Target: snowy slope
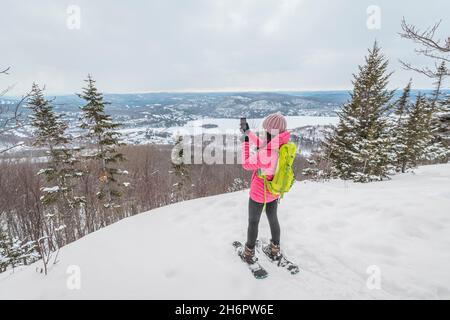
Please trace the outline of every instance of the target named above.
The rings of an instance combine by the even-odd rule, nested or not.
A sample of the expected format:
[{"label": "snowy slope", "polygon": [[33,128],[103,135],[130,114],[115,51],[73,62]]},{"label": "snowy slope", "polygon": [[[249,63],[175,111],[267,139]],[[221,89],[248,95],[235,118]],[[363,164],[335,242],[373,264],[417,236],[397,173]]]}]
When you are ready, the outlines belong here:
[{"label": "snowy slope", "polygon": [[[366,184],[358,184],[336,181],[322,183],[298,182],[279,207],[280,222],[282,226],[282,246],[289,257],[299,263],[302,270],[298,275],[293,276],[261,259],[271,275],[265,280],[255,280],[233,252],[231,242],[245,237],[247,213],[247,191],[239,192],[184,202],[161,208],[126,219],[85,237],[63,248],[60,254],[60,264],[53,266],[48,277],[35,273],[35,266],[25,267],[13,274],[0,274],[0,299],[17,298],[61,299],[98,298],[148,298],[152,299],[179,298],[235,299],[248,298],[290,299],[333,298],[353,299],[392,298],[429,298],[450,299],[450,165],[425,166],[412,173],[395,176],[392,181]],[[69,265],[79,265],[81,272],[81,290],[69,290],[66,285]],[[366,287],[367,267],[377,265],[381,271],[381,290]],[[260,236],[266,238],[270,235],[265,217],[261,221]]]}]

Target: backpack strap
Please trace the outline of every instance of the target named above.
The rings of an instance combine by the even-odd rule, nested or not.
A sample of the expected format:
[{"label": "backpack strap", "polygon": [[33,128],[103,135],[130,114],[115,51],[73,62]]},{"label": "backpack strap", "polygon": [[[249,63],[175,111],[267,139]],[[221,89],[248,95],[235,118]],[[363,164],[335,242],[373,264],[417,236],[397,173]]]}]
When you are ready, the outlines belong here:
[{"label": "backpack strap", "polygon": [[266,180],[266,175],[262,176],[264,177],[264,202],[263,211],[267,210],[266,209],[266,193],[267,189],[266,184],[267,178]]}]

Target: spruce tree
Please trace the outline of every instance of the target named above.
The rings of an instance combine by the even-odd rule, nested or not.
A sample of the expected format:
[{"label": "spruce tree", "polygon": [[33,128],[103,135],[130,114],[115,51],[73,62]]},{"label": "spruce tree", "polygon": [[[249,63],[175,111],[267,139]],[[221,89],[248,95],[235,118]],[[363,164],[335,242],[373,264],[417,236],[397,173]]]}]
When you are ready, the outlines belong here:
[{"label": "spruce tree", "polygon": [[25,242],[17,238],[12,238],[10,244],[11,245],[10,250],[10,255],[9,253],[10,259],[9,264],[13,269],[18,266],[22,265],[26,265],[37,260],[39,256],[36,250],[36,246],[34,241]]},{"label": "spruce tree", "polygon": [[441,108],[446,105],[441,102],[443,80],[447,75],[448,71],[445,62],[442,62],[437,69],[434,84],[435,88],[431,96],[428,100],[426,122],[430,133],[429,142],[423,156],[423,160],[434,161],[447,162],[450,155],[450,150],[447,143],[448,140],[442,136],[442,131],[445,131],[445,121],[441,121],[442,111],[446,112]]},{"label": "spruce tree", "polygon": [[0,273],[5,271],[9,265],[10,263],[10,257],[11,243],[9,238],[7,234],[0,225]]},{"label": "spruce tree", "polygon": [[[77,167],[78,160],[73,154],[77,151],[71,146],[71,142],[66,133],[68,125],[61,120],[61,115],[57,115],[53,110],[51,103],[44,98],[43,91],[37,84],[33,84],[30,98],[27,103],[32,112],[31,119],[31,125],[34,129],[33,136],[33,145],[44,149],[46,153],[47,157],[46,167],[38,171],[38,175],[43,176],[47,185],[41,188],[42,195],[41,201],[49,210],[53,209],[55,213],[48,212],[48,229],[52,234],[50,238],[58,243],[58,247],[67,242],[75,240],[75,220],[74,215],[77,214],[76,209],[85,202],[83,197],[76,196],[74,191],[76,179],[80,177],[82,173]],[[59,234],[64,229],[65,239],[60,239]]]},{"label": "spruce tree", "polygon": [[39,256],[36,250],[36,246],[33,241],[25,242],[22,241],[17,238],[10,238],[8,234],[1,225],[0,228],[0,273],[5,271],[9,267],[14,268],[21,265],[26,265],[35,261],[39,258]]},{"label": "spruce tree", "polygon": [[44,98],[43,91],[36,83],[33,83],[31,93],[27,105],[33,113],[30,117],[31,119],[31,125],[34,129],[33,136],[33,146],[42,147],[48,147],[49,151],[53,149],[57,146],[68,143],[68,139],[64,135],[67,125],[60,121],[60,117],[53,112],[53,108],[50,103],[50,101]]},{"label": "spruce tree", "polygon": [[391,74],[387,72],[388,61],[384,57],[376,41],[365,59],[365,64],[359,67],[359,72],[354,77],[353,83],[354,87],[353,91],[350,95],[350,101],[343,106],[338,114],[339,122],[332,132],[326,136],[324,148],[335,174],[340,178],[364,182],[375,180],[380,180],[386,176],[391,166],[393,156],[392,155],[391,140],[389,136],[388,123],[385,113],[391,107],[389,103],[394,93],[387,90],[388,81]]},{"label": "spruce tree", "polygon": [[447,75],[447,69],[446,64],[443,60],[437,69],[434,76],[435,80],[433,84],[434,84],[434,89],[432,93],[431,97],[429,100],[431,113],[437,112],[439,109],[439,103],[442,92],[442,88],[443,82],[445,78]]},{"label": "spruce tree", "polygon": [[411,88],[412,82],[411,78],[403,90],[402,94],[399,99],[395,102],[394,107],[394,113],[397,117],[399,119],[397,119],[399,123],[403,121],[401,120],[408,114],[410,105],[409,103]]},{"label": "spruce tree", "polygon": [[408,169],[416,167],[423,156],[429,142],[430,134],[427,122],[428,107],[426,98],[420,94],[416,97],[416,101],[409,113],[405,123],[401,127],[398,134],[401,136],[402,142],[401,148],[398,149],[397,158],[397,163],[401,171],[404,172]]},{"label": "spruce tree", "polygon": [[[440,122],[439,127],[440,128],[438,133],[440,136],[442,140],[442,144],[444,145],[447,150],[450,150],[450,94],[447,94],[442,100],[440,103],[440,109],[438,114],[438,118],[439,122]],[[449,162],[450,153],[449,151],[446,157],[446,162]]]},{"label": "spruce tree", "polygon": [[408,119],[411,107],[409,101],[412,82],[411,79],[403,90],[402,94],[398,100],[394,104],[394,116],[390,124],[391,130],[392,147],[395,155],[395,159],[394,163],[397,171],[405,171],[407,159],[405,158],[405,154],[406,142],[407,136],[405,132]]},{"label": "spruce tree", "polygon": [[86,131],[84,137],[91,145],[91,152],[85,157],[98,161],[101,169],[101,173],[99,178],[100,186],[96,196],[102,201],[104,208],[121,208],[120,199],[122,195],[122,187],[127,184],[121,183],[118,179],[119,176],[128,173],[117,167],[118,163],[124,161],[125,159],[122,153],[118,152],[117,148],[124,144],[119,141],[121,135],[118,129],[121,124],[113,122],[111,116],[105,113],[105,106],[110,103],[103,101],[103,95],[97,90],[94,79],[89,74],[85,81],[87,85],[78,96],[87,102],[81,108],[82,114],[80,127]]}]

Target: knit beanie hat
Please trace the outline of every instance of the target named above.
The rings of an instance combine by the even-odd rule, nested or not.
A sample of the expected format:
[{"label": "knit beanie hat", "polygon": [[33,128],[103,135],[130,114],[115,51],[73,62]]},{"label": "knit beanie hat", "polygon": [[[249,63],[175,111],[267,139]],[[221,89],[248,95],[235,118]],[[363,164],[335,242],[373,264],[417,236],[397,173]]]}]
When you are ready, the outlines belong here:
[{"label": "knit beanie hat", "polygon": [[286,131],[287,127],[287,122],[284,116],[279,112],[271,114],[265,118],[262,125],[264,129],[265,130],[270,133],[280,133]]}]

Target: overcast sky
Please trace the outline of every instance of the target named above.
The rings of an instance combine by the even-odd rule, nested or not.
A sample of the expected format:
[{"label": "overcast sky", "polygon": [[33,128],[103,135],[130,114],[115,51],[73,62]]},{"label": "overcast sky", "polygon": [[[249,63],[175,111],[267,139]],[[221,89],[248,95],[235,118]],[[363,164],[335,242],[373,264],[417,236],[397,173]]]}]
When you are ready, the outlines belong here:
[{"label": "overcast sky", "polygon": [[[432,85],[428,79],[400,68],[398,59],[404,59],[419,64],[431,64],[428,60],[417,57],[410,42],[398,36],[402,16],[422,29],[443,18],[439,34],[443,38],[450,29],[450,1],[446,0],[388,0],[338,0],[334,1],[308,0],[145,0],[116,1],[42,0],[38,1],[1,0],[2,16],[0,20],[0,68],[11,66],[10,76],[0,76],[0,89],[15,83],[13,94],[21,94],[29,89],[33,81],[46,86],[48,94],[78,93],[87,74],[91,73],[97,81],[100,89],[105,92],[195,91],[262,90],[326,90],[351,88],[351,75],[362,61],[367,48],[377,39],[390,61],[390,69],[395,70],[390,87],[403,87],[408,78],[413,76],[416,88],[428,88]],[[366,20],[377,17],[366,12],[369,5],[378,5],[381,11],[380,29],[368,29]],[[69,5],[76,5],[80,10],[80,29],[76,28],[76,12],[67,13]]]}]

